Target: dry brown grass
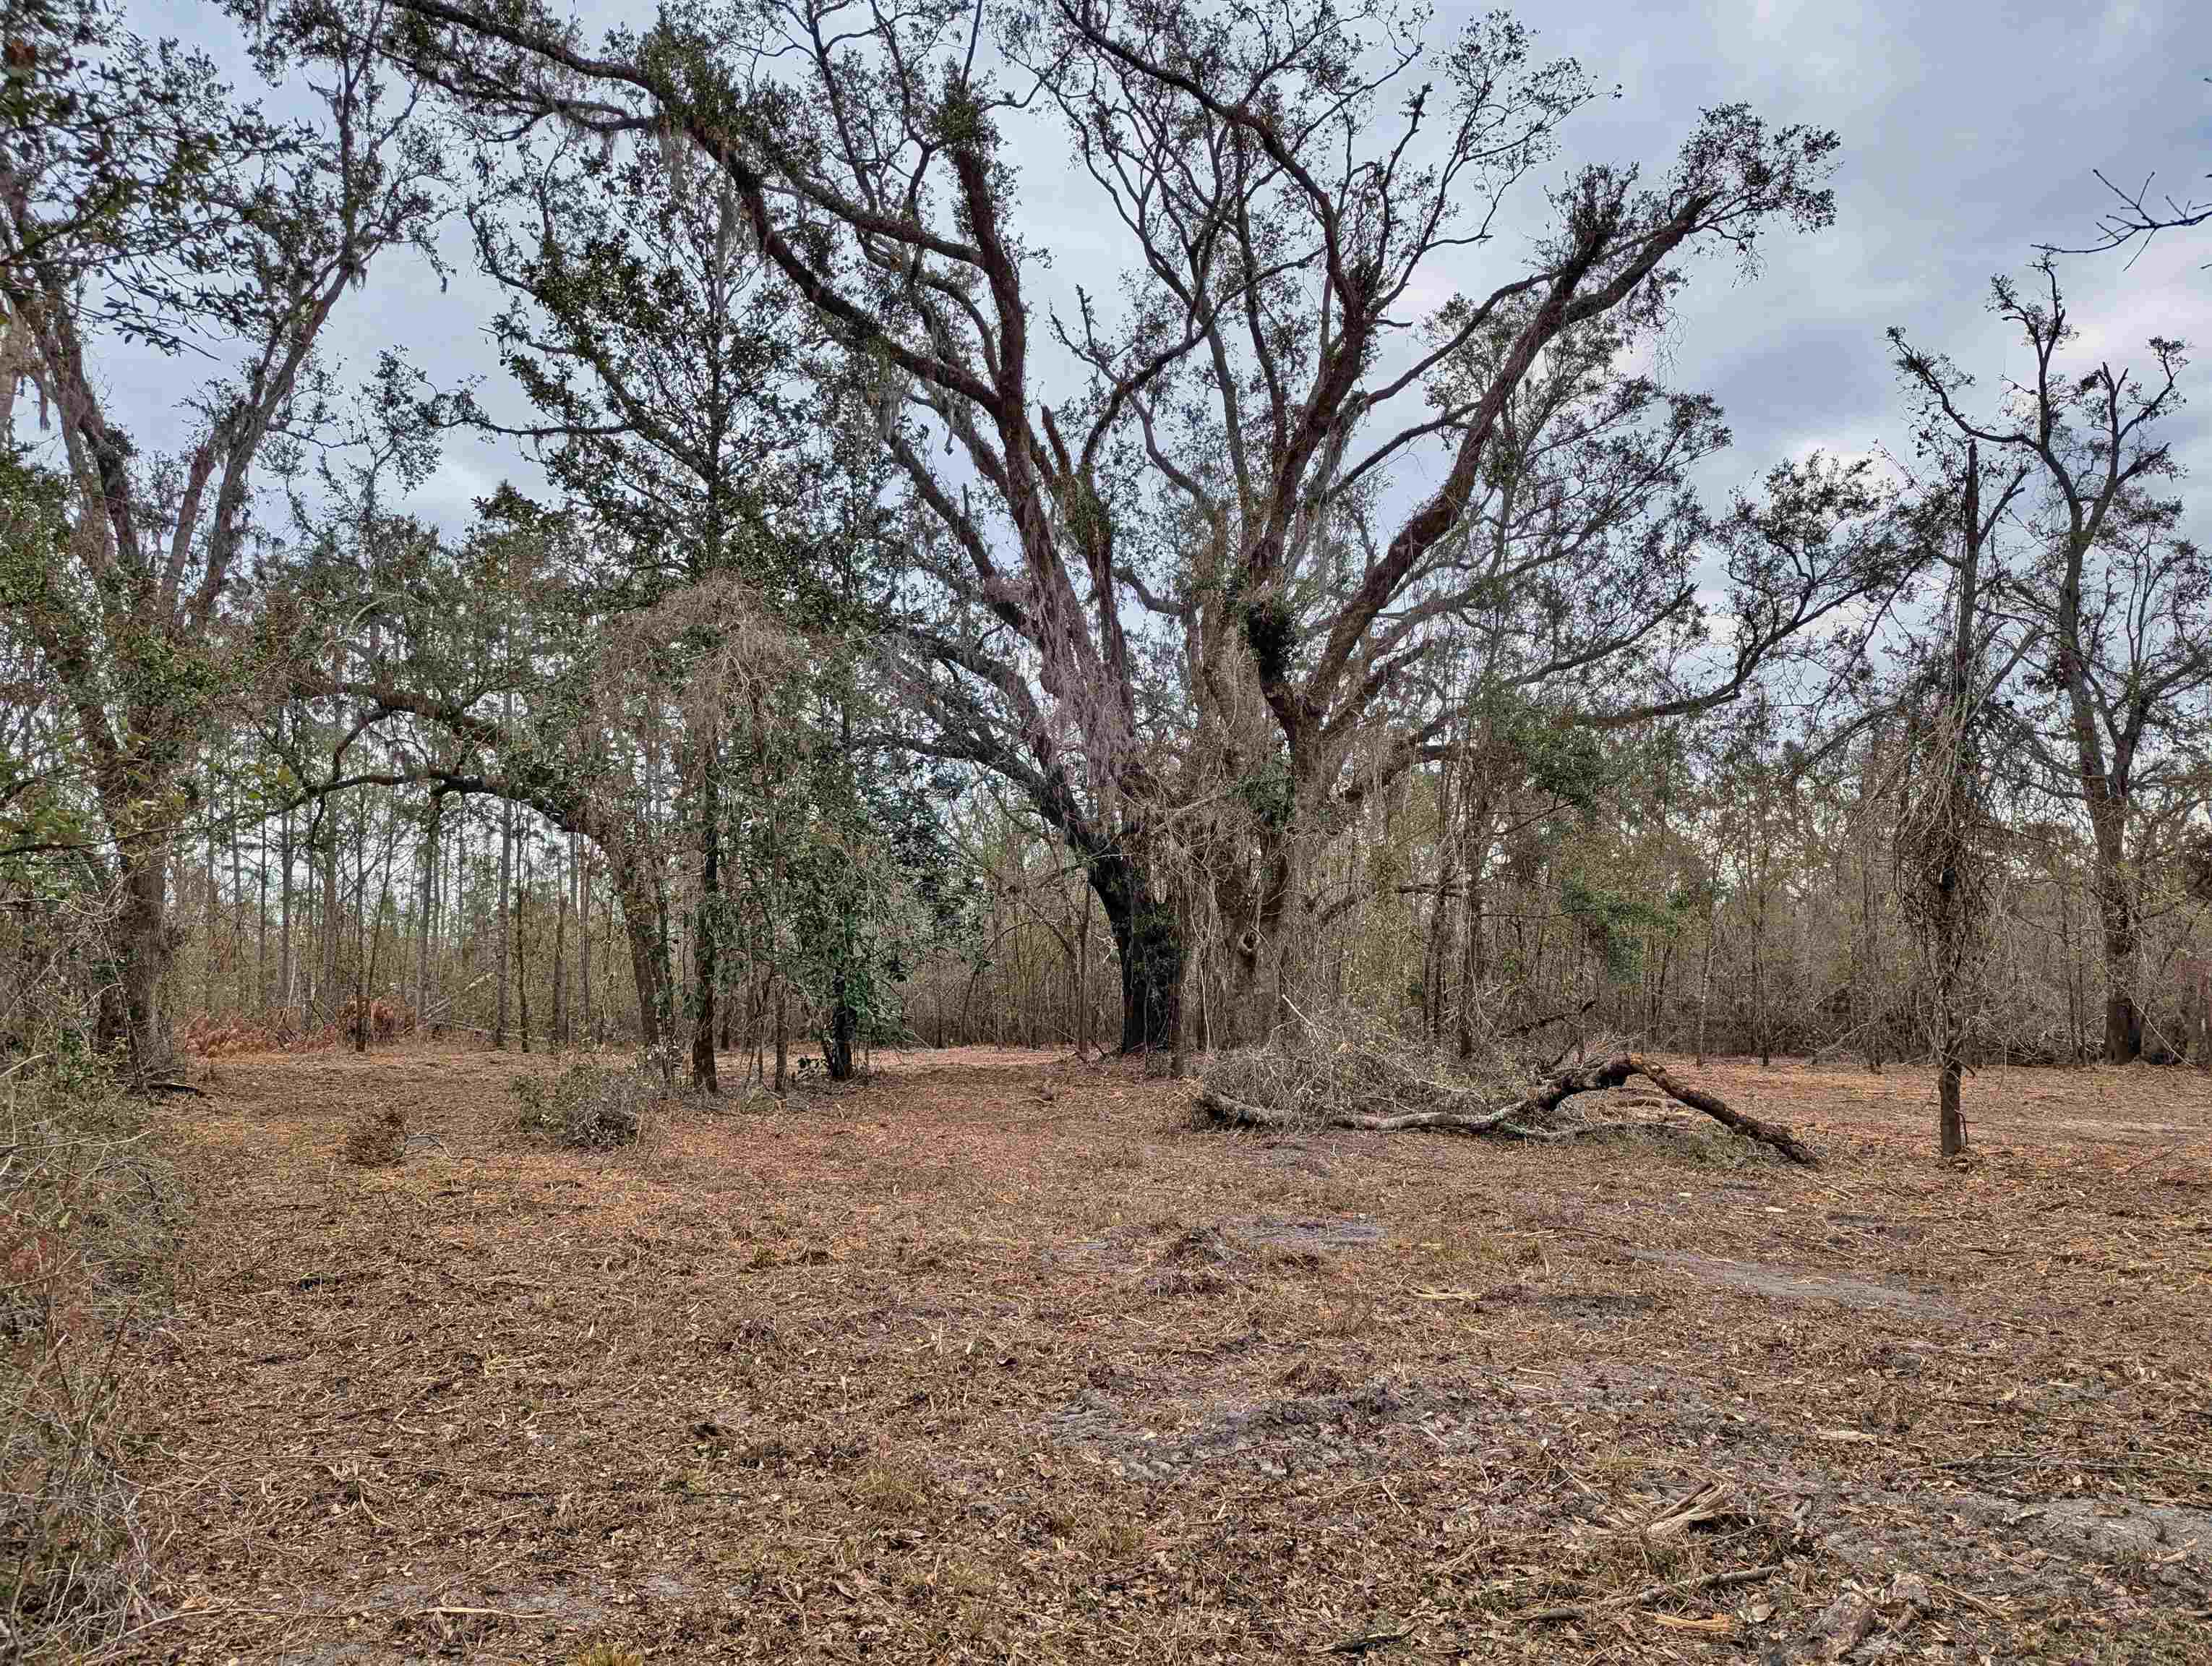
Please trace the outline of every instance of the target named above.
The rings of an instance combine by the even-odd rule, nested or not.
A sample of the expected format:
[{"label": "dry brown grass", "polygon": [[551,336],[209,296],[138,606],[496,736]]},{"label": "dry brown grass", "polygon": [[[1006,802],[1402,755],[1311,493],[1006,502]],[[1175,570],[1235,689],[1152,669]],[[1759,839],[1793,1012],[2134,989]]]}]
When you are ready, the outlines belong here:
[{"label": "dry brown grass", "polygon": [[165,1309],[174,1265],[176,1197],[136,1105],[118,1097],[102,1078],[61,1076],[20,1066],[0,1076],[0,1662],[77,1656],[149,1617],[150,1548],[131,1461],[127,1376],[119,1365],[125,1330]]},{"label": "dry brown grass", "polygon": [[[2212,1090],[2178,1071],[1990,1072],[1969,1085],[1978,1158],[1962,1170],[1936,1164],[1927,1080],[1725,1063],[1689,1073],[1747,1110],[1790,1120],[1827,1161],[1806,1173],[1708,1130],[1553,1148],[1338,1133],[1279,1139],[1192,1130],[1188,1084],[982,1049],[883,1059],[871,1084],[797,1094],[783,1108],[684,1101],[637,1146],[577,1153],[518,1130],[507,1079],[546,1061],[407,1049],[225,1061],[210,1099],[166,1112],[199,1204],[196,1275],[171,1322],[134,1344],[123,1365],[149,1425],[143,1456],[171,1618],[132,1645],[144,1660],[1292,1660],[1339,1645],[1372,1660],[1750,1660],[1804,1634],[1850,1585],[1868,1592],[1875,1641],[1929,1660],[2201,1660],[2212,1620]],[[425,1138],[404,1169],[353,1170],[331,1162],[336,1136],[362,1111],[392,1105]]]}]

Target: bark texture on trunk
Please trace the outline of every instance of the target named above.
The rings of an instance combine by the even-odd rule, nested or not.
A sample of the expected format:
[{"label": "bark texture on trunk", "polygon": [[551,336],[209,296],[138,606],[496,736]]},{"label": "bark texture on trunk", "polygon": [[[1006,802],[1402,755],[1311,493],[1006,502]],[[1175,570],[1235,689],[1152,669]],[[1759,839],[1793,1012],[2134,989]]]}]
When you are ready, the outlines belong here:
[{"label": "bark texture on trunk", "polygon": [[1114,935],[1121,962],[1123,1015],[1121,1049],[1124,1054],[1171,1050],[1180,1030],[1181,1003],[1186,949],[1182,930],[1172,910],[1156,897],[1141,860],[1125,847],[1117,847],[1091,859],[1090,879]]},{"label": "bark texture on trunk", "polygon": [[1939,1150],[1945,1158],[1960,1155],[1966,1150],[1966,1140],[1961,1097],[1962,1066],[1955,1054],[1942,1060],[1939,1071]]},{"label": "bark texture on trunk", "polygon": [[103,1050],[124,1052],[134,1080],[141,1085],[161,1079],[173,1064],[173,1044],[163,996],[177,939],[167,919],[167,848],[153,843],[123,856],[113,982],[100,1004],[96,1037]]},{"label": "bark texture on trunk", "polygon": [[2100,836],[2099,890],[2106,990],[2105,1047],[2106,1061],[2115,1065],[2132,1062],[2142,1054],[2143,1018],[2133,996],[2133,976],[2139,932],[2121,858],[2116,852],[2107,856]]},{"label": "bark texture on trunk", "polygon": [[640,1014],[640,1039],[647,1055],[658,1054],[667,1037],[670,982],[660,928],[660,913],[651,889],[633,860],[617,850],[609,851],[613,891],[620,906],[629,947]]}]

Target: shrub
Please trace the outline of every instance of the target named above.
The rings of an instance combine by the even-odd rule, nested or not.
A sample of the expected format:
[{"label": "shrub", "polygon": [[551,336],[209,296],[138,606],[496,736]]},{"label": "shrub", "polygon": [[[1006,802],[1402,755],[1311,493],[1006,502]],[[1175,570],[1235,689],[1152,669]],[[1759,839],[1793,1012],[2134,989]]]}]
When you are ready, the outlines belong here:
[{"label": "shrub", "polygon": [[656,1091],[650,1078],[634,1065],[611,1066],[588,1060],[571,1065],[548,1080],[530,1077],[515,1077],[509,1085],[522,1106],[520,1125],[526,1131],[550,1134],[567,1147],[585,1150],[604,1150],[635,1141],[641,1129],[644,1109]]}]

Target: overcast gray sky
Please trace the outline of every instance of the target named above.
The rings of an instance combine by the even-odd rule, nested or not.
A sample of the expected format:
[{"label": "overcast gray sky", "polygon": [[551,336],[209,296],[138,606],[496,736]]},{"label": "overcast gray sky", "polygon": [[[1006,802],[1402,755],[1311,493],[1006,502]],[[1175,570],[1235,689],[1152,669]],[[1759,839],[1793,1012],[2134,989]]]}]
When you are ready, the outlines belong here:
[{"label": "overcast gray sky", "polygon": [[[1563,160],[1633,160],[1662,170],[1700,107],[1741,100],[1773,121],[1828,125],[1843,137],[1837,224],[1821,234],[1774,239],[1760,276],[1746,283],[1726,263],[1705,265],[1686,298],[1670,365],[1674,380],[1717,394],[1737,437],[1735,450],[1708,479],[1751,482],[1776,459],[1817,446],[1852,453],[1906,436],[1906,417],[1882,334],[1893,324],[1991,381],[2018,354],[1984,308],[1991,274],[2024,270],[2038,241],[2086,241],[2101,204],[2094,167],[2130,181],[2154,169],[2176,192],[2212,194],[2212,8],[2203,0],[2114,0],[2101,5],[1912,0],[1595,0],[1565,4],[1522,7],[1544,53],[1571,53],[1623,97],[1588,110],[1571,125]],[[2177,432],[2199,497],[2212,489],[2212,227],[2161,238],[2131,264],[2113,255],[2069,258],[2063,270],[2086,350],[2141,362],[2144,338],[2155,331],[2200,344]],[[343,302],[330,337],[336,356],[362,374],[388,343],[443,380],[495,368],[484,330],[493,299],[466,268],[465,240],[451,237],[459,269],[446,290],[420,262],[388,261]],[[1076,188],[1060,155],[1022,155],[1024,205],[1061,258],[1036,284],[1048,299],[1068,272],[1096,283],[1093,198]],[[501,477],[532,474],[511,451],[459,441],[416,507],[452,529]],[[116,362],[111,374],[148,441],[172,438],[186,366]],[[133,9],[143,30],[191,39],[239,63],[233,26],[214,5],[143,1]],[[1470,252],[1467,287],[1488,287],[1510,250]],[[1436,33],[1444,39],[1474,9],[1442,5]],[[593,7],[594,19],[644,18],[644,8]]]}]

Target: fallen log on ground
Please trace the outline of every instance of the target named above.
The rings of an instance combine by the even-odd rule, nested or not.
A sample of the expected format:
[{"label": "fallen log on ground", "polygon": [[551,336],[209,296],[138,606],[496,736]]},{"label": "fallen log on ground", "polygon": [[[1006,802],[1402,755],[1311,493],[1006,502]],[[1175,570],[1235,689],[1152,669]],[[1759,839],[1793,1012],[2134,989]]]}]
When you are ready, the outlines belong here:
[{"label": "fallen log on ground", "polygon": [[1435,1129],[1471,1134],[1493,1134],[1543,1141],[1568,1137],[1565,1133],[1533,1128],[1529,1120],[1547,1115],[1576,1094],[1618,1087],[1631,1076],[1641,1076],[1672,1099],[1710,1116],[1737,1134],[1771,1147],[1800,1165],[1817,1166],[1818,1157],[1784,1125],[1768,1122],[1733,1109],[1716,1095],[1681,1080],[1644,1055],[1624,1053],[1559,1072],[1527,1096],[1503,1105],[1376,1114],[1346,1110],[1301,1116],[1279,1111],[1228,1097],[1212,1088],[1202,1090],[1197,1102],[1218,1124],[1278,1130],[1322,1127],[1385,1133]]}]

